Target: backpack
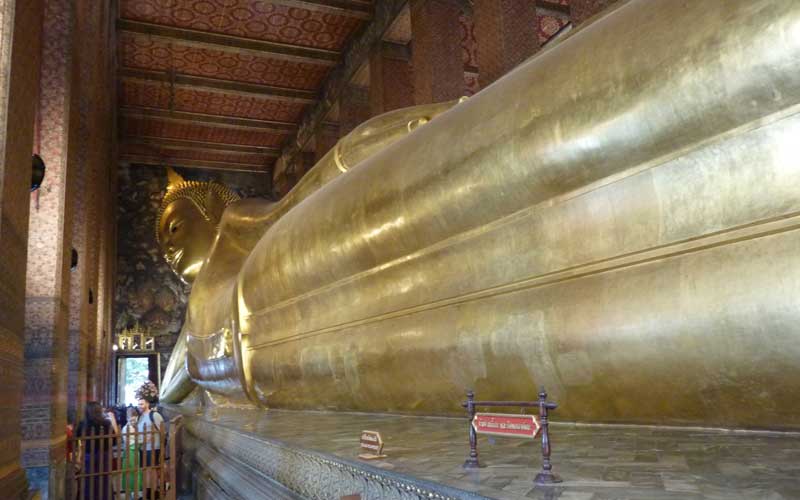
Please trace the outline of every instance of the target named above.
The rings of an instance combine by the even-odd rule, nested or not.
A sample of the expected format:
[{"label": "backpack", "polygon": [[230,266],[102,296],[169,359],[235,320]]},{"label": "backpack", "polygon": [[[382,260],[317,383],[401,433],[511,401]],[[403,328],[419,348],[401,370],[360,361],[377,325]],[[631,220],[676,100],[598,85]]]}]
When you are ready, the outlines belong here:
[{"label": "backpack", "polygon": [[169,457],[169,421],[154,407],[148,414],[149,419],[151,424],[157,431],[161,432],[162,429],[157,425],[152,414],[157,413],[161,416],[164,429],[163,430],[164,437],[163,446],[161,450],[162,459],[166,461]]}]

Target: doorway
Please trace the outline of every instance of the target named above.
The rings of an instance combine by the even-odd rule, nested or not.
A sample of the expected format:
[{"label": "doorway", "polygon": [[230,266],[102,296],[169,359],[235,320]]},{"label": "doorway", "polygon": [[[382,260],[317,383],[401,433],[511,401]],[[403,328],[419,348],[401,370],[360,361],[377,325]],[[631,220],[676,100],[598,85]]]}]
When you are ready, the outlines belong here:
[{"label": "doorway", "polygon": [[116,401],[117,405],[129,406],[130,405],[137,406],[137,401],[135,395],[136,390],[147,380],[153,381],[160,388],[160,370],[158,353],[145,355],[118,355],[116,366]]}]

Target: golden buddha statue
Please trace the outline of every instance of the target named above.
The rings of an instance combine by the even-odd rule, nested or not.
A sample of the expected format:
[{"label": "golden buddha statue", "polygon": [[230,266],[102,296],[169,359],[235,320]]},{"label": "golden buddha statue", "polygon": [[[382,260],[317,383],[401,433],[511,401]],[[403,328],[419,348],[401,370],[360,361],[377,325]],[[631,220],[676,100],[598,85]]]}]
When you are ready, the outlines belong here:
[{"label": "golden buddha statue", "polygon": [[[413,107],[390,112],[368,121],[355,129],[343,139],[277,204],[261,199],[239,200],[239,196],[224,186],[213,182],[186,181],[172,169],[168,169],[168,185],[156,219],[156,238],[172,270],[186,283],[193,285],[185,323],[166,370],[161,399],[170,403],[181,400],[193,387],[190,377],[217,394],[223,394],[239,404],[244,401],[241,367],[237,367],[231,328],[235,304],[225,299],[231,296],[235,278],[245,260],[261,237],[275,221],[321,187],[347,171],[360,161],[406,135],[464,99],[458,101]],[[195,355],[188,355],[187,346]]]},{"label": "golden buddha statue", "polygon": [[541,52],[466,102],[402,110],[375,118],[344,138],[281,202],[235,201],[217,188],[196,188],[201,195],[165,202],[158,229],[163,248],[177,272],[193,283],[186,322],[162,395],[167,402],[180,402],[194,382],[213,394],[275,407],[457,415],[466,389],[474,389],[479,399],[532,399],[542,384],[559,404],[558,417],[569,420],[773,428],[800,428],[800,231],[800,145],[800,3],[790,0],[738,0],[721,3],[631,0]]}]

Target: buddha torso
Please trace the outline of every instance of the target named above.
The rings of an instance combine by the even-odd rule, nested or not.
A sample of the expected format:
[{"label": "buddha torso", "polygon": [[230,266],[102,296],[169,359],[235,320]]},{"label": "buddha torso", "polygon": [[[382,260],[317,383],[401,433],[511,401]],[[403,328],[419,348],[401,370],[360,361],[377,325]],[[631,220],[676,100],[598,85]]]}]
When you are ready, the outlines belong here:
[{"label": "buddha torso", "polygon": [[[532,399],[542,384],[558,403],[560,418],[588,421],[782,428],[800,428],[800,336],[799,198],[800,174],[796,136],[800,131],[800,4],[791,0],[738,0],[727,2],[634,1],[620,3],[614,11],[544,51],[471,98],[409,134],[406,120],[396,120],[392,140],[370,142],[368,133],[359,144],[378,146],[349,164],[346,140],[317,165],[285,199],[273,207],[253,208],[252,237],[216,244],[191,300],[188,320],[189,370],[195,382],[212,392],[285,408],[459,415],[464,391],[473,388],[482,400]],[[183,395],[168,384],[164,399],[178,401]],[[233,221],[252,224],[244,204]],[[229,327],[229,339],[217,332]]]}]

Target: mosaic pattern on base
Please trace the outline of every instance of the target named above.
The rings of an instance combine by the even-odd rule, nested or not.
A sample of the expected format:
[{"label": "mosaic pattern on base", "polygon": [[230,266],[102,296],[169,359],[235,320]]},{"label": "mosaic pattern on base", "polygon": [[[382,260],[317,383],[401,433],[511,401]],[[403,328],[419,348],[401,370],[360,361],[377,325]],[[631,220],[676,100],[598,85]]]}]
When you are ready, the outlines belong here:
[{"label": "mosaic pattern on base", "polygon": [[[186,414],[188,429],[211,445],[257,469],[310,498],[336,498],[331,490],[296,484],[295,465],[311,474],[340,474],[345,478],[352,474],[369,484],[374,470],[389,477],[415,478],[428,484],[438,484],[484,497],[507,500],[521,500],[530,498],[571,500],[630,499],[800,499],[800,433],[744,432],[634,426],[596,426],[555,423],[551,429],[554,471],[565,480],[556,487],[534,487],[533,479],[542,466],[539,441],[479,436],[478,448],[482,469],[469,471],[461,468],[468,452],[466,419],[269,410],[236,410],[214,409],[204,417]],[[367,429],[381,432],[388,458],[365,463],[357,460],[360,431]],[[349,470],[352,465],[362,472]]]}]

